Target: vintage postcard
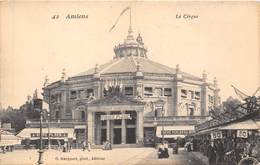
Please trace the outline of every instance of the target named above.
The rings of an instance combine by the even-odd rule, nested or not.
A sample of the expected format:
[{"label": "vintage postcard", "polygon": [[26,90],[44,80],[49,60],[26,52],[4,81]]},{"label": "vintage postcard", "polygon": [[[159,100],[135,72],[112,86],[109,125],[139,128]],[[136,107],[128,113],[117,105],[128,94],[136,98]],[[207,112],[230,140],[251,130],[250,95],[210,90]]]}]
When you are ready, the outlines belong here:
[{"label": "vintage postcard", "polygon": [[126,2],[98,1],[4,1],[0,3],[0,165],[33,165],[37,164],[52,165],[75,164],[84,165],[88,164],[127,165],[161,164],[166,165],[252,165],[260,164],[260,2],[188,2],[130,1]]}]

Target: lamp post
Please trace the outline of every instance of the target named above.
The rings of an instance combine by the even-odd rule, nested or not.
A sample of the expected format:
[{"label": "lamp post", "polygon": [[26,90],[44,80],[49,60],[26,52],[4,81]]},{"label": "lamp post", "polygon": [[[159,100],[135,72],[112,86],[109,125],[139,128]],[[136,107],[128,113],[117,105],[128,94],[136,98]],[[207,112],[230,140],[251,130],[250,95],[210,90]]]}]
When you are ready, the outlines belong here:
[{"label": "lamp post", "polygon": [[43,151],[42,136],[42,126],[43,114],[42,103],[42,99],[35,98],[34,100],[33,98],[33,104],[34,110],[40,112],[40,145],[38,153],[39,151],[39,158],[37,162],[38,164],[39,165],[43,164],[42,156],[44,151]]},{"label": "lamp post", "polygon": [[163,119],[162,128],[162,141],[164,141],[164,116],[165,114],[164,105],[162,105],[162,115]]},{"label": "lamp post", "polygon": [[49,112],[47,113],[48,121],[47,119],[48,123],[48,149],[51,149],[50,142],[50,113]]},{"label": "lamp post", "polygon": [[42,157],[44,150],[43,152],[42,138],[42,122],[43,116],[43,112],[41,109],[40,114],[40,145],[38,153],[39,151],[39,158],[37,164],[38,162],[38,165],[44,164],[43,163]]}]

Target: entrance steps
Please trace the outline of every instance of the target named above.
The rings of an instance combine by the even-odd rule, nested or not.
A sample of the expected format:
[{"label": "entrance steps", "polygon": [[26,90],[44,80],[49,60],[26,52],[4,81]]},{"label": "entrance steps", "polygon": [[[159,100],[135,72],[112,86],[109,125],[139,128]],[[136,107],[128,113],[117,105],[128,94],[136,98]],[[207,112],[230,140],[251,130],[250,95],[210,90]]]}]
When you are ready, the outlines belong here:
[{"label": "entrance steps", "polygon": [[[112,148],[140,148],[145,146],[142,144],[112,144]],[[91,148],[94,149],[103,149],[104,145],[92,145]]]}]

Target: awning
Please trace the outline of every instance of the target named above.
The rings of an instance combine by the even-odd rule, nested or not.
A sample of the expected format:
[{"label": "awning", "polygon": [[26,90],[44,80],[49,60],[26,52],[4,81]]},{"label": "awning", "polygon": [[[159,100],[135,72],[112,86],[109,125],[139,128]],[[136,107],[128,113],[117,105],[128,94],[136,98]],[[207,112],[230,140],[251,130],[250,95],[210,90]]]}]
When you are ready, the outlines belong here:
[{"label": "awning", "polygon": [[248,120],[240,122],[233,123],[223,126],[222,126],[218,129],[223,130],[259,130],[260,128],[260,127],[254,120],[250,119],[251,120]]},{"label": "awning", "polygon": [[157,126],[156,132],[156,136],[158,137],[162,137],[162,134],[164,134],[164,138],[179,138],[177,137],[183,138],[187,135],[193,133],[194,133],[194,126],[189,126],[190,125],[186,126],[163,126],[165,127],[161,126]]},{"label": "awning", "polygon": [[0,130],[0,146],[7,146],[19,144],[21,143],[21,138],[14,135],[14,134],[7,131]]},{"label": "awning", "polygon": [[[50,135],[50,139],[65,139],[69,138],[76,139],[73,128],[51,128],[49,129]],[[31,140],[35,140],[40,138],[40,128],[25,128],[17,135],[25,139],[27,138]],[[42,128],[42,133],[43,139],[48,139],[48,128]]]},{"label": "awning", "polygon": [[214,128],[207,129],[200,131],[196,132],[195,135],[209,134],[214,131],[218,130],[218,127],[214,127]]}]

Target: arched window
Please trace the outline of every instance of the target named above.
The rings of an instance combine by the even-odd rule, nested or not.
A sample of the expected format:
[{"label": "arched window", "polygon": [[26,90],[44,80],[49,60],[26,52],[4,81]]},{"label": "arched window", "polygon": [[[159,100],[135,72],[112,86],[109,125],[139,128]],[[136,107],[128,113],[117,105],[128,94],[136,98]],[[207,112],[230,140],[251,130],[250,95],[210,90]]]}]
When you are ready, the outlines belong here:
[{"label": "arched window", "polygon": [[84,120],[85,120],[85,111],[81,111],[81,119]]}]

